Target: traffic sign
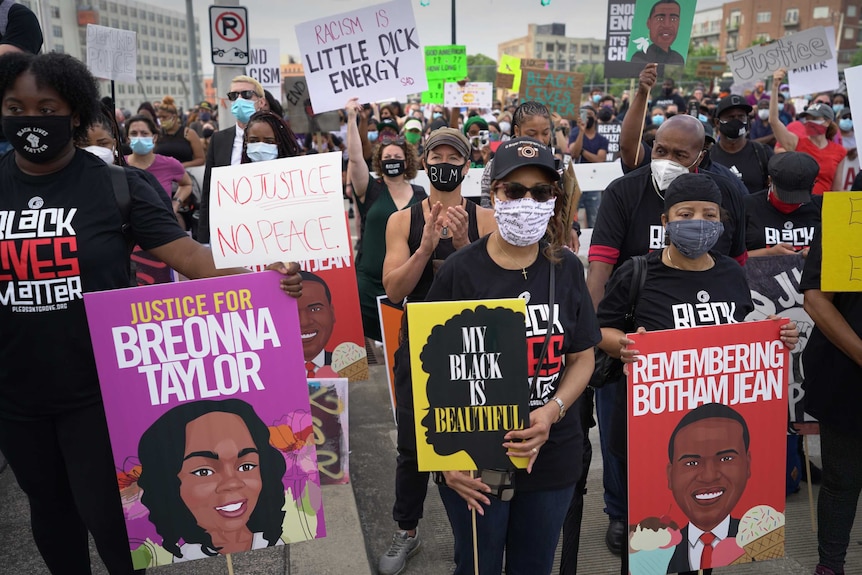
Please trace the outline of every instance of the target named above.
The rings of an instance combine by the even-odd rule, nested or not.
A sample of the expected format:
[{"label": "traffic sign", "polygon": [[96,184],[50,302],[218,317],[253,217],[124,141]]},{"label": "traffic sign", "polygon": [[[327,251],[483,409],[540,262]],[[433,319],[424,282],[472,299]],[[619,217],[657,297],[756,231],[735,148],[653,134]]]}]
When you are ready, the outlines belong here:
[{"label": "traffic sign", "polygon": [[249,58],[248,13],[246,7],[228,6],[210,6],[209,10],[210,18],[211,56],[213,65],[249,65]]}]

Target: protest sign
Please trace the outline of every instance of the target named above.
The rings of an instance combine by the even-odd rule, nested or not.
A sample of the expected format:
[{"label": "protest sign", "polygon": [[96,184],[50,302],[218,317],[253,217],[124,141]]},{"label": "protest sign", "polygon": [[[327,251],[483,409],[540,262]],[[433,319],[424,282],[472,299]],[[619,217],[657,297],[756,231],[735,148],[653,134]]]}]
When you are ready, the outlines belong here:
[{"label": "protest sign", "polygon": [[349,453],[348,380],[343,378],[313,379],[308,381],[308,389],[320,482],[323,485],[344,484],[349,483]]},{"label": "protest sign", "polygon": [[393,415],[397,424],[396,401],[394,385],[395,380],[394,367],[394,355],[400,344],[403,313],[402,307],[391,302],[385,295],[380,295],[377,299],[381,328],[381,332],[383,336],[384,355],[388,386]]},{"label": "protest sign", "polygon": [[467,60],[466,47],[462,45],[444,45],[440,46],[424,46],[426,76],[429,80],[433,79],[456,80],[454,81],[462,80],[467,77]]},{"label": "protest sign", "polygon": [[502,446],[504,435],[514,429],[523,429],[529,425],[527,351],[525,329],[526,301],[517,299],[446,302],[420,302],[407,304],[418,463],[420,471],[503,469],[526,466],[526,460],[509,458]]},{"label": "protest sign", "polygon": [[727,69],[727,61],[711,60],[701,60],[697,62],[696,74],[695,72],[696,77],[705,78],[716,78],[721,76]]},{"label": "protest sign", "polygon": [[826,292],[862,292],[862,192],[840,192],[834,191],[823,194],[822,224],[822,256],[821,289]]},{"label": "protest sign", "polygon": [[636,0],[631,27],[631,32],[627,45],[627,61],[642,66],[648,63],[654,63],[680,66],[684,65],[687,57],[694,15],[696,8],[696,0],[679,0],[679,2],[667,2],[663,0]]},{"label": "protest sign", "polygon": [[613,121],[609,123],[599,123],[596,128],[597,129],[597,133],[603,135],[608,141],[607,162],[613,162],[619,153],[619,143],[621,132],[622,123],[618,121]]},{"label": "protest sign", "polygon": [[302,23],[296,26],[296,35],[305,68],[305,73],[314,107],[318,112],[341,109],[349,97],[356,97],[362,102],[369,102],[421,92],[427,90],[424,57],[417,31],[411,2],[407,0],[396,0]]},{"label": "protest sign", "polygon": [[496,84],[498,88],[505,88],[517,92],[520,90],[520,85],[523,68],[547,69],[548,65],[546,60],[538,59],[519,58],[505,54],[500,56],[497,72],[497,80]]},{"label": "protest sign", "polygon": [[557,113],[564,118],[576,118],[580,103],[584,80],[584,74],[527,68],[523,68],[519,94],[520,101],[534,100],[544,104],[551,113]]},{"label": "protest sign", "polygon": [[86,52],[87,66],[94,77],[126,83],[135,83],[137,80],[136,71],[137,55],[136,32],[116,29],[88,23],[87,28]]},{"label": "protest sign", "polygon": [[246,69],[246,74],[255,79],[267,90],[273,93],[277,100],[281,101],[281,80],[279,39],[252,39],[250,43],[249,63]]},{"label": "protest sign", "polygon": [[[848,100],[858,102],[862,101],[862,66],[854,66],[856,67],[844,68],[844,76],[847,89]],[[797,107],[797,111],[804,108]]]},{"label": "protest sign", "polygon": [[286,111],[293,132],[298,135],[316,132],[323,132],[338,131],[340,127],[338,111],[333,111],[315,114],[308,91],[308,86],[304,76],[298,77],[288,77],[284,79],[284,93],[287,104]]},{"label": "protest sign", "polygon": [[[84,299],[134,566],[144,568],[244,550],[229,542],[250,538],[248,550],[325,536],[311,414],[303,362],[296,302],[281,291],[276,271],[84,294]],[[237,474],[236,497],[219,495],[215,484],[229,467]]]},{"label": "protest sign", "polygon": [[791,96],[799,96],[826,91],[836,90],[839,86],[839,82],[836,45],[835,44],[835,31],[833,26],[825,27],[826,36],[832,57],[816,64],[788,69],[787,74],[789,89]]},{"label": "protest sign", "polygon": [[826,32],[822,25],[797,32],[765,45],[755,46],[728,54],[728,63],[735,81],[740,84],[751,81],[768,79],[776,71],[781,68],[789,69],[807,67],[829,60],[832,56]]},{"label": "protest sign", "polygon": [[294,261],[312,259],[340,258],[349,255],[351,247],[349,235],[342,224],[344,211],[341,176],[342,155],[340,151],[214,168],[210,195],[212,240],[211,245],[215,262],[220,269],[241,266],[265,265],[277,261]]},{"label": "protest sign", "polygon": [[[787,350],[779,338],[781,319],[628,335],[640,356],[628,369],[628,406],[629,563],[631,575],[681,572],[777,558],[784,556],[785,467],[787,411],[786,389],[789,366]],[[711,552],[711,565],[701,564],[702,555],[691,549],[690,530],[691,525],[721,539]]]},{"label": "protest sign", "polygon": [[444,100],[444,88],[446,81],[445,79],[428,79],[428,86],[427,90],[423,91],[421,95],[421,102],[424,104],[443,104]]},{"label": "protest sign", "polygon": [[773,314],[794,321],[799,332],[799,341],[790,353],[790,362],[788,370],[788,401],[791,423],[813,422],[814,418],[804,412],[804,392],[802,385],[804,378],[802,356],[815,323],[803,309],[803,297],[799,287],[805,260],[801,255],[753,257],[748,260],[744,268],[755,308],[744,320],[753,321],[763,320]]},{"label": "protest sign", "polygon": [[[352,253],[342,257],[312,260],[298,260],[303,278],[303,292],[298,301],[304,358],[308,378],[346,378],[351,382],[369,379],[364,335],[362,328],[357,282]],[[341,217],[345,232],[349,234],[347,219],[342,212]]]},{"label": "protest sign", "polygon": [[487,108],[491,108],[493,99],[493,84],[489,82],[466,82],[463,87],[457,83],[446,82],[444,90],[444,106],[459,108],[464,107]]},{"label": "protest sign", "polygon": [[610,78],[636,78],[644,66],[629,62],[628,49],[629,41],[632,31],[632,25],[635,9],[635,0],[608,0],[608,15],[606,35],[606,48],[604,65],[605,77]]}]

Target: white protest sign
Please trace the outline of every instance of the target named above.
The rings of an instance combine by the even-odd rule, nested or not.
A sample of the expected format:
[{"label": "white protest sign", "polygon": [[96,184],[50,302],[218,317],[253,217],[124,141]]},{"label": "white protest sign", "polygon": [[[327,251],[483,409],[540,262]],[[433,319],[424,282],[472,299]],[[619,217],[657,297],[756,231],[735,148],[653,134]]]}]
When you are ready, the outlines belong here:
[{"label": "white protest sign", "polygon": [[832,58],[825,29],[820,26],[789,35],[771,43],[736,51],[728,55],[728,63],[735,81],[740,84],[761,79],[765,80],[780,68],[791,69],[816,64]]},{"label": "white protest sign", "polygon": [[313,107],[316,113],[340,109],[350,97],[356,97],[361,102],[370,102],[417,93],[427,90],[424,56],[417,30],[410,0],[396,0],[296,25],[296,33]]},{"label": "white protest sign", "polygon": [[86,45],[87,67],[95,77],[127,83],[133,83],[137,82],[136,71],[136,32],[129,31],[88,24]]},{"label": "white protest sign", "polygon": [[280,47],[278,39],[259,39],[250,41],[249,58],[249,63],[246,69],[246,74],[255,79],[267,90],[273,93],[277,100],[281,100]]},{"label": "white protest sign", "polygon": [[341,151],[213,168],[210,199],[211,213],[211,247],[217,268],[263,265],[278,261],[297,261],[348,257],[352,245],[345,225],[341,177]]},{"label": "white protest sign", "polygon": [[801,67],[796,67],[788,70],[788,81],[791,97],[834,90],[839,87],[838,67],[836,54],[835,33],[833,26],[825,27],[830,50],[833,56],[829,59],[819,63]]},{"label": "white protest sign", "polygon": [[452,83],[446,82],[444,88],[444,107],[466,107],[491,108],[493,99],[493,84],[489,82],[471,82],[465,83],[463,87],[457,83]]}]

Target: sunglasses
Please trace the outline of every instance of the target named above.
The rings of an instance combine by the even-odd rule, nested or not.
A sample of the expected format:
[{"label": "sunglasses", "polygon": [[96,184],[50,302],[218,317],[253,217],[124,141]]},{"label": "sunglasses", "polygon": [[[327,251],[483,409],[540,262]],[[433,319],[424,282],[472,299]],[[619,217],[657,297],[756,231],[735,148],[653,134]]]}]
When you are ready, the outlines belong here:
[{"label": "sunglasses", "polygon": [[498,181],[494,187],[495,194],[498,190],[502,189],[508,199],[513,200],[523,198],[528,191],[532,198],[538,202],[545,202],[555,197],[555,187],[551,184],[538,184],[529,188],[517,182],[510,182]]},{"label": "sunglasses", "polygon": [[388,136],[380,139],[380,143],[385,146],[385,145],[389,145],[393,144],[401,146],[405,144],[405,139],[402,137],[394,137]]},{"label": "sunglasses", "polygon": [[250,100],[255,96],[258,96],[254,90],[243,90],[241,91],[232,91],[227,93],[227,96],[230,101],[235,101],[238,97],[242,97],[243,99]]}]

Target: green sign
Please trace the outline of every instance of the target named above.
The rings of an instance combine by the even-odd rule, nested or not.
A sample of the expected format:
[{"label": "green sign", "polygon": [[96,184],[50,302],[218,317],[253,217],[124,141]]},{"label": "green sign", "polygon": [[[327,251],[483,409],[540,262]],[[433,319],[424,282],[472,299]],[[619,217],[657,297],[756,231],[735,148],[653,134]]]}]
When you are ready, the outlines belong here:
[{"label": "green sign", "polygon": [[429,81],[437,79],[455,81],[459,81],[467,78],[467,62],[466,47],[462,45],[442,45],[440,46],[427,46],[424,48],[425,52],[426,75]]},{"label": "green sign", "polygon": [[428,90],[421,93],[421,102],[424,104],[444,104],[444,90],[446,79],[428,79]]}]

